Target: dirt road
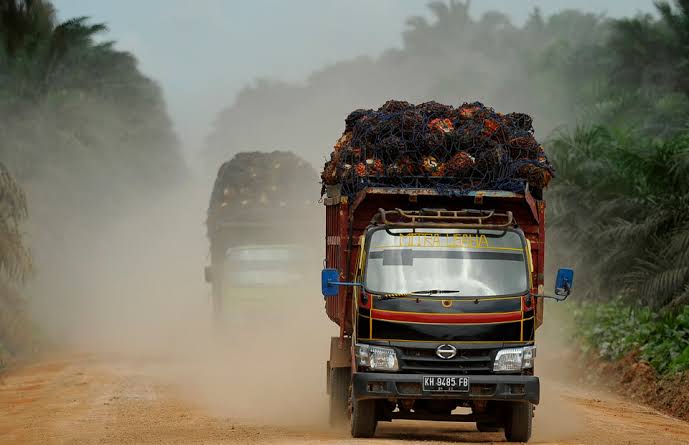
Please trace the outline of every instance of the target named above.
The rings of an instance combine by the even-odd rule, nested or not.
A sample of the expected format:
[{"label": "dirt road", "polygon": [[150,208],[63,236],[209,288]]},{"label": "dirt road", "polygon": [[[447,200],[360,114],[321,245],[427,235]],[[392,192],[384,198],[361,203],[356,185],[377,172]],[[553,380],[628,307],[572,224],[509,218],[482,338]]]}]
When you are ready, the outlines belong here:
[{"label": "dirt road", "polygon": [[[327,430],[320,418],[312,424],[286,425],[268,425],[247,419],[218,415],[195,402],[171,380],[158,377],[157,369],[175,367],[174,363],[138,362],[104,362],[87,356],[63,361],[49,361],[22,367],[4,374],[0,383],[0,444],[273,444],[352,443],[345,432]],[[649,409],[600,392],[588,391],[544,381],[558,394],[557,398],[546,397],[536,412],[534,443],[565,444],[672,444],[689,443],[689,425]],[[489,443],[503,441],[501,433],[488,434],[475,431],[473,424],[443,424],[412,422],[399,422],[392,424],[381,424],[376,439],[359,442],[372,444],[413,443]]]}]

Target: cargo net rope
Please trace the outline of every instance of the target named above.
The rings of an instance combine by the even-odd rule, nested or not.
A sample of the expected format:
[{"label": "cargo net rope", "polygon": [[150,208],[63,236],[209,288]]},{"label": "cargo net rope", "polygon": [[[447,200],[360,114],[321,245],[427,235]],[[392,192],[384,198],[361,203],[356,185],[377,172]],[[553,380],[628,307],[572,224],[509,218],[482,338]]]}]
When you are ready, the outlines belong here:
[{"label": "cargo net rope", "polygon": [[390,100],[377,110],[355,110],[345,119],[345,128],[321,174],[323,195],[333,188],[343,195],[351,197],[366,187],[433,188],[444,194],[460,194],[481,190],[496,190],[522,193],[526,187],[539,192],[547,186],[554,173],[542,146],[535,140],[531,116],[521,113],[501,114],[479,102],[465,103],[457,108],[435,102],[414,105],[404,101]]}]

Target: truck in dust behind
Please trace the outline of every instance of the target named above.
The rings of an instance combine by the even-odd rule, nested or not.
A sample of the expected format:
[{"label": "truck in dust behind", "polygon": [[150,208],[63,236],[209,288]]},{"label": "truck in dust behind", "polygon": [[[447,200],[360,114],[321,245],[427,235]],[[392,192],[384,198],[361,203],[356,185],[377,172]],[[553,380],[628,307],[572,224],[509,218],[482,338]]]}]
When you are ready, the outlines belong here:
[{"label": "truck in dust behind", "polygon": [[310,164],[291,152],[285,151],[268,152],[241,152],[220,167],[211,195],[207,217],[207,234],[210,244],[210,265],[206,267],[205,278],[211,285],[214,315],[219,318],[243,304],[266,304],[265,298],[272,294],[271,290],[292,286],[304,280],[306,260],[313,255],[313,244],[308,237],[318,230],[313,213],[316,209],[313,188],[318,181],[316,172]]}]

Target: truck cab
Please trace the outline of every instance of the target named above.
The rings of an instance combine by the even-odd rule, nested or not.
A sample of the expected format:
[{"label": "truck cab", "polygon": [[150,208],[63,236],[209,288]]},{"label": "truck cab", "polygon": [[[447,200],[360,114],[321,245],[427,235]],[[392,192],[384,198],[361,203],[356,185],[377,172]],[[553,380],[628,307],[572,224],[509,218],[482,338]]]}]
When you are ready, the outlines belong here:
[{"label": "truck cab", "polygon": [[[526,194],[490,193],[450,198],[433,191],[399,191],[369,189],[350,205],[346,197],[330,204],[348,212],[348,219],[340,221],[352,235],[344,249],[357,256],[349,266],[325,268],[322,278],[326,306],[342,325],[341,337],[331,341],[331,355],[328,367],[331,419],[335,423],[349,416],[353,437],[371,437],[378,422],[399,419],[476,422],[479,431],[504,431],[508,441],[527,441],[531,434],[533,407],[540,402],[540,382],[535,373],[536,329],[542,320],[543,247],[544,243],[543,206]],[[565,298],[571,287],[571,272],[563,269],[559,293]],[[337,318],[338,304],[351,305],[351,318],[345,308]],[[472,409],[469,414],[454,414],[459,407]],[[372,216],[365,228],[360,226],[362,216]],[[403,211],[402,203],[412,208]]]}]

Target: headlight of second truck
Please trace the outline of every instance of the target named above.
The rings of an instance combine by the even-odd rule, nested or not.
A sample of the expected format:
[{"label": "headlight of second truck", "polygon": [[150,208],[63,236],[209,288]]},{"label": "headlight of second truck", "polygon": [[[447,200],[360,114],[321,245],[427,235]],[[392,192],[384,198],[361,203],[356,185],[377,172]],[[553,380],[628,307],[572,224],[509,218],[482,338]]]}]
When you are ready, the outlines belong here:
[{"label": "headlight of second truck", "polygon": [[533,368],[534,364],[534,359],[536,355],[536,346],[526,346],[528,347],[503,349],[496,354],[493,370],[495,372],[515,372]]},{"label": "headlight of second truck", "polygon": [[355,344],[355,353],[357,365],[360,366],[365,367],[373,371],[399,371],[399,366],[395,350],[391,348],[361,344]]}]

